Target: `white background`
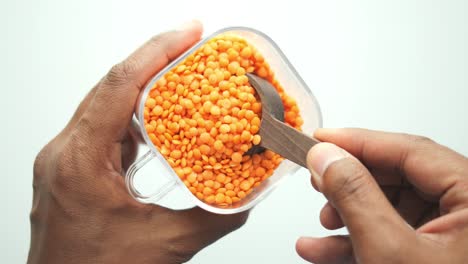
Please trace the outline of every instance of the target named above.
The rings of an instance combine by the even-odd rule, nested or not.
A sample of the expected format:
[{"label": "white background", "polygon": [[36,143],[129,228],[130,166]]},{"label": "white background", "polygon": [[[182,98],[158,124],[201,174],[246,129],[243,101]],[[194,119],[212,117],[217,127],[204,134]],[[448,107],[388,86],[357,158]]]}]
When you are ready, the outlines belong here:
[{"label": "white background", "polygon": [[[185,21],[196,18],[204,22],[206,35],[225,26],[239,25],[253,27],[270,35],[278,44],[311,88],[320,102],[326,127],[354,126],[421,134],[428,136],[464,154],[468,154],[468,127],[466,102],[468,98],[468,2],[464,0],[320,1],[207,1],[51,1],[1,0],[0,13],[1,139],[2,139],[0,168],[3,188],[0,194],[0,263],[25,263],[29,245],[29,211],[31,203],[32,164],[36,153],[63,127],[84,95],[106,71],[152,35],[172,28]],[[226,237],[199,253],[190,263],[302,263],[294,248],[295,240],[302,235],[322,236],[331,233],[320,226],[318,216],[325,199],[310,187],[308,173],[303,170],[284,181],[275,192],[253,210],[247,224],[240,230]]]}]

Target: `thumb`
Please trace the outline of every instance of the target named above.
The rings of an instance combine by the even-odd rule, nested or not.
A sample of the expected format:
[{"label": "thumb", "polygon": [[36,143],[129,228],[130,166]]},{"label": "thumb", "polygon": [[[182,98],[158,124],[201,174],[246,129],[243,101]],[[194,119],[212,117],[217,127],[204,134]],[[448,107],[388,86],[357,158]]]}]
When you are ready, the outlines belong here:
[{"label": "thumb", "polygon": [[359,244],[372,245],[377,245],[380,240],[384,237],[394,237],[395,232],[401,231],[409,233],[410,230],[403,220],[398,214],[380,189],[377,183],[365,166],[349,153],[333,144],[329,143],[320,143],[311,148],[308,154],[307,161],[308,167],[312,174],[312,180],[316,185],[319,191],[323,193],[337,211],[349,231],[354,246],[359,246]]},{"label": "thumb", "polygon": [[119,142],[123,139],[134,112],[136,102],[141,91],[152,77],[170,62],[181,54],[199,40],[202,30],[202,26],[198,21],[193,21],[176,30],[163,33],[152,38],[123,61],[113,67],[103,79],[97,89],[93,99],[90,103],[88,108],[78,124],[79,128],[86,130],[87,134],[99,138],[94,142]]}]

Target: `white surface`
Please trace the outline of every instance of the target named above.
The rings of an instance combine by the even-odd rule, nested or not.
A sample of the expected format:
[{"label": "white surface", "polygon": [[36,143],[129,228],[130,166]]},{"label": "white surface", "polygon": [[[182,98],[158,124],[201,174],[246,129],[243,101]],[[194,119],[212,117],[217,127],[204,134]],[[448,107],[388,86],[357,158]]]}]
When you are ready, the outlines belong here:
[{"label": "white surface", "polygon": [[[279,45],[314,92],[322,107],[324,125],[328,127],[356,126],[421,134],[428,136],[463,153],[468,155],[468,122],[466,122],[468,90],[468,3],[464,0],[431,1],[427,0],[359,1],[282,1],[279,5],[269,1],[234,1],[230,3],[194,1],[48,1],[2,0],[0,6],[0,53],[2,140],[0,169],[3,175],[3,190],[1,194],[1,219],[0,258],[2,263],[25,263],[29,245],[29,213],[31,201],[32,164],[36,153],[63,127],[84,95],[107,70],[152,35],[175,26],[194,17],[204,21],[207,33],[228,25],[242,25],[257,28],[269,34]],[[295,240],[301,235],[323,235],[331,234],[319,225],[318,212],[325,200],[310,187],[307,171],[303,170],[286,181],[270,196],[254,209],[247,224],[240,230],[224,238],[195,257],[190,263],[302,263],[294,249]]]}]

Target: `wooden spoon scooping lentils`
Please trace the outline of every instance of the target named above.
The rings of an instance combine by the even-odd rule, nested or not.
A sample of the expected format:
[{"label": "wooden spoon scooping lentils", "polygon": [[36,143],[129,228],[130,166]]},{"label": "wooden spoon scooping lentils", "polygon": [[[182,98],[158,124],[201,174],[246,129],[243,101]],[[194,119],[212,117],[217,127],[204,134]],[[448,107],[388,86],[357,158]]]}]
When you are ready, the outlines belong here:
[{"label": "wooden spoon scooping lentils", "polygon": [[243,155],[254,145],[258,145],[262,139],[258,134],[261,117],[261,104],[245,73],[252,72],[272,83],[279,93],[285,108],[285,122],[298,130],[303,123],[296,101],[287,95],[274,77],[273,73],[261,54],[242,38],[231,34],[222,34],[210,40],[159,79],[151,90],[145,102],[144,115],[145,127],[150,139],[166,159],[190,191],[201,201],[221,207],[228,207],[246,197],[256,187],[273,174],[283,158],[274,152],[267,150],[262,153],[251,155]]}]

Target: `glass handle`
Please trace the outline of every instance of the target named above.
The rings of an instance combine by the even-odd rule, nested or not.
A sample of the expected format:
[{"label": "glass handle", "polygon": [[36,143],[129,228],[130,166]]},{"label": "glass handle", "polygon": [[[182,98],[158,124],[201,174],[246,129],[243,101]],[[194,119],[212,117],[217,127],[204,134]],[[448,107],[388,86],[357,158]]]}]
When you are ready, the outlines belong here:
[{"label": "glass handle", "polygon": [[125,183],[128,190],[131,196],[137,200],[142,203],[155,203],[163,197],[169,192],[176,186],[176,181],[173,179],[159,187],[156,191],[149,195],[144,195],[139,192],[135,187],[134,182],[134,178],[139,169],[146,165],[151,160],[156,157],[156,154],[150,150],[141,157],[136,160],[129,168],[126,174],[125,179]]}]

